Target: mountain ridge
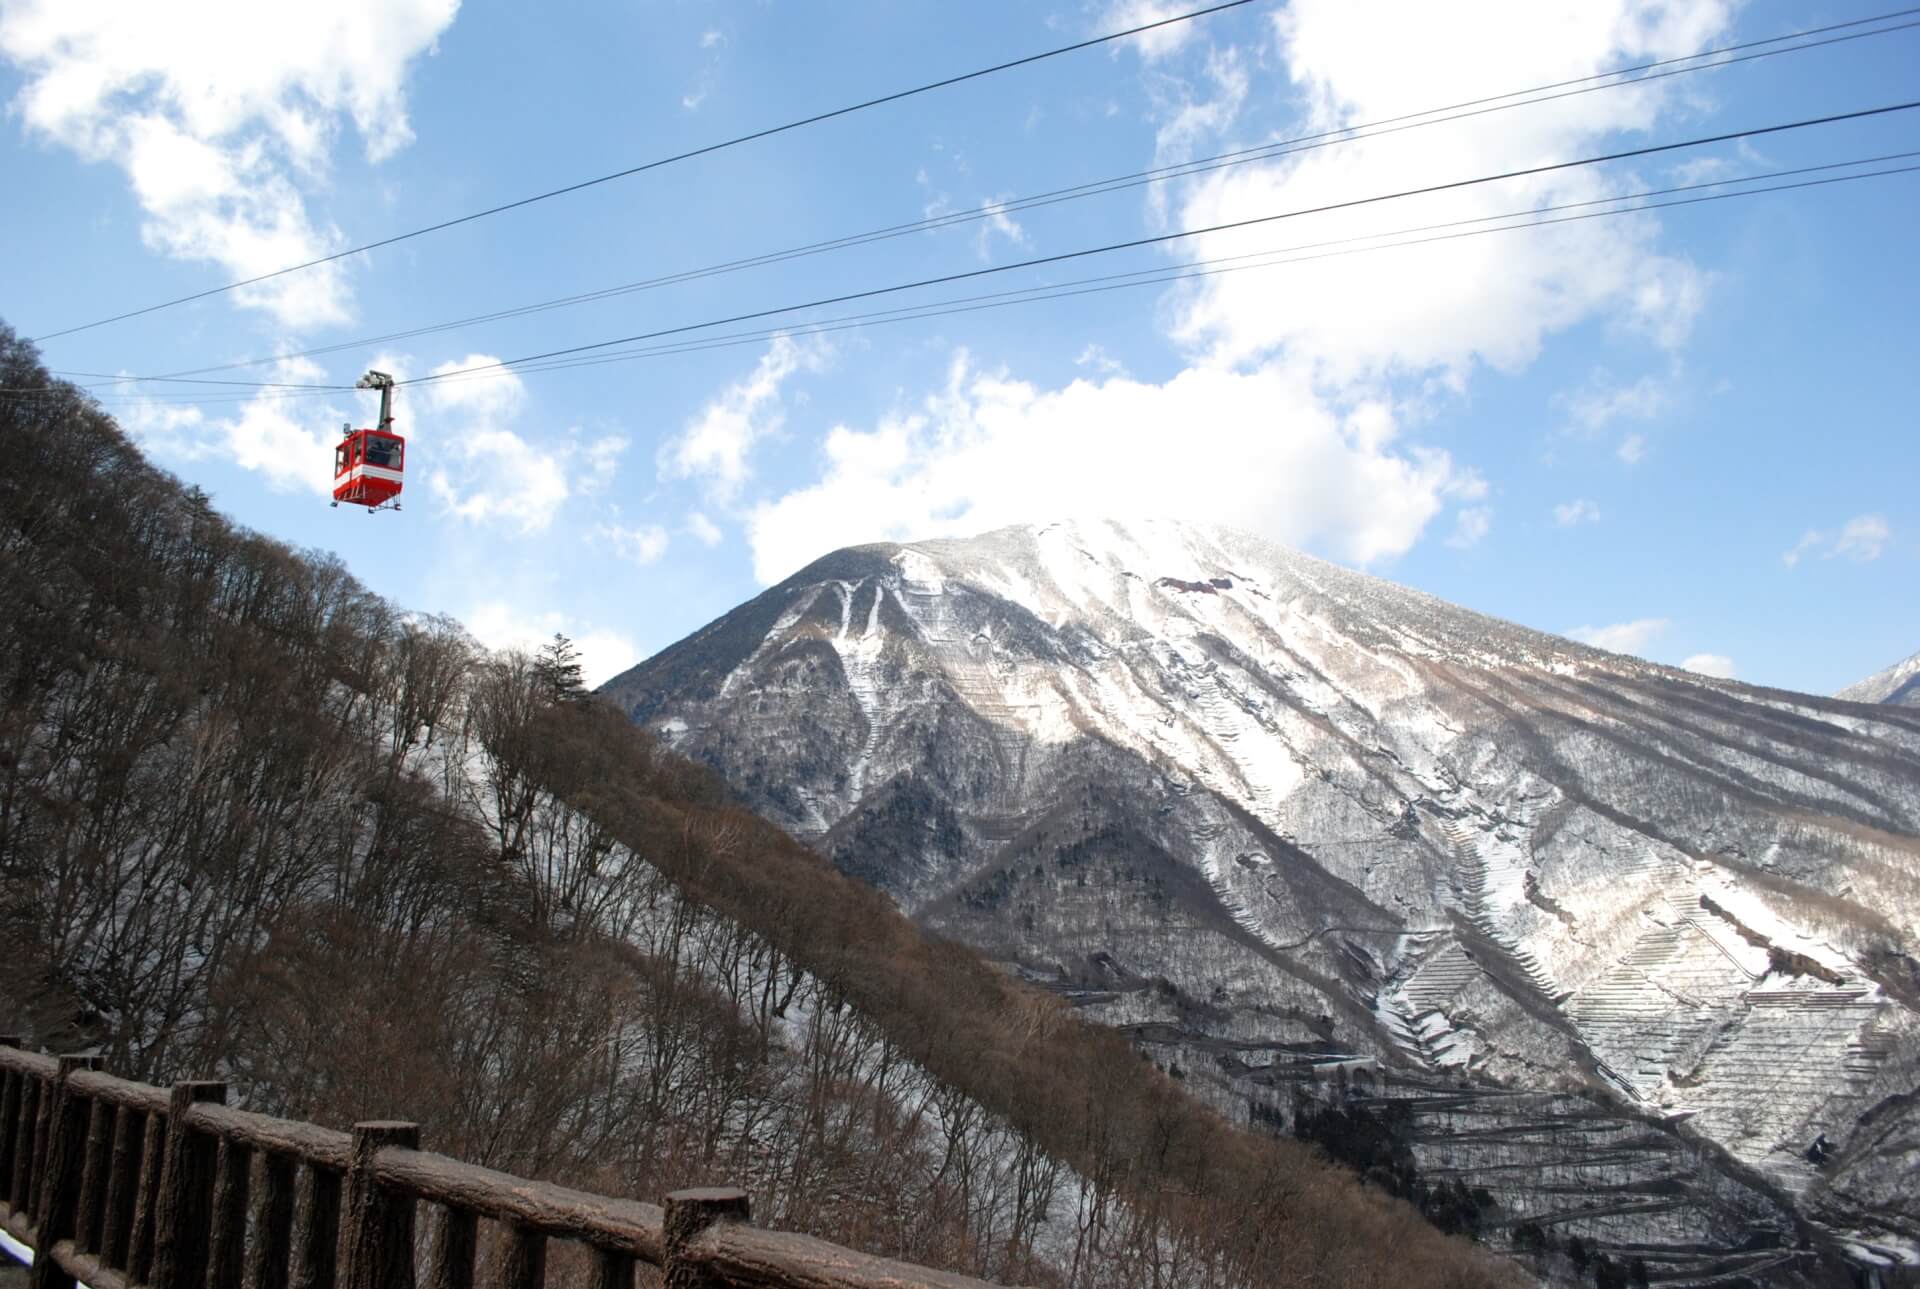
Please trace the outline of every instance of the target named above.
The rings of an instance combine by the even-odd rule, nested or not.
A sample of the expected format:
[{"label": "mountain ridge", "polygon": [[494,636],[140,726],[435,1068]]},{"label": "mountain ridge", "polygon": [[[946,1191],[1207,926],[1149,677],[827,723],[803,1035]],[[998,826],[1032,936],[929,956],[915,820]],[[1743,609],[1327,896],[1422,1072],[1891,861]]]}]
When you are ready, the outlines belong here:
[{"label": "mountain ridge", "polygon": [[[882,889],[930,928],[971,943],[1134,1036],[1222,1109],[1301,1124],[1285,1097],[1313,1094],[1312,1075],[1360,1062],[1389,1080],[1446,1077],[1558,1097],[1727,1152],[1721,1182],[1743,1193],[1743,1219],[1788,1232],[1806,1211],[1920,1260],[1920,1218],[1893,1180],[1920,1155],[1864,1146],[1825,1170],[1806,1156],[1816,1138],[1839,1142],[1916,1069],[1914,871],[1920,867],[1920,718],[1706,677],[1560,639],[1223,529],[1085,522],[1001,529],[977,538],[866,545],[832,553],[602,689],[678,749],[714,766],[746,802]],[[1706,1184],[1677,1222],[1697,1238],[1735,1235]],[[1514,1211],[1565,1222],[1553,1196],[1512,1196]],[[1624,1217],[1589,1234],[1628,1246],[1646,1235]],[[1769,1073],[1793,1044],[1804,1050],[1787,1075]]]},{"label": "mountain ridge", "polygon": [[1835,697],[1849,701],[1903,706],[1920,708],[1920,652],[1836,692]]}]

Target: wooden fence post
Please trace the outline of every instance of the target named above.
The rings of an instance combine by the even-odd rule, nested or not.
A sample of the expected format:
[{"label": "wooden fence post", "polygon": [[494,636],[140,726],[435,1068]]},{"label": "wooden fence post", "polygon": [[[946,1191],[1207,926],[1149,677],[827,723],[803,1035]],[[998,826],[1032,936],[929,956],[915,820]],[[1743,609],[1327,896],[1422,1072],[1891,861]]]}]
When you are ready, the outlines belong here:
[{"label": "wooden fence post", "polygon": [[15,1205],[16,1209],[24,1209],[30,1219],[38,1213],[40,1196],[43,1189],[45,1174],[44,1162],[49,1133],[49,1121],[56,1095],[58,1076],[41,1084],[37,1079],[34,1115],[30,1128],[30,1150],[25,1160],[27,1172],[22,1200]]},{"label": "wooden fence post", "polygon": [[74,1094],[69,1083],[72,1073],[97,1066],[97,1056],[60,1056],[54,1083],[45,1091],[50,1093],[46,1115],[46,1147],[38,1171],[37,1201],[34,1209],[36,1257],[29,1276],[29,1289],[72,1289],[76,1281],[59,1267],[52,1254],[55,1243],[73,1236],[82,1197],[82,1173],[87,1117],[86,1102]]},{"label": "wooden fence post", "polygon": [[245,1289],[288,1289],[292,1258],[292,1232],[295,1198],[294,1159],[263,1149],[253,1152],[254,1175],[250,1183],[248,1224],[253,1234],[247,1245],[241,1284]]},{"label": "wooden fence post", "polygon": [[734,1187],[715,1187],[681,1190],[667,1195],[664,1206],[665,1289],[724,1289],[720,1281],[703,1267],[682,1260],[682,1252],[698,1235],[717,1223],[725,1221],[747,1222],[751,1221],[749,1197],[744,1190]]},{"label": "wooden fence post", "polygon": [[23,1072],[16,1075],[14,1080],[17,1091],[13,1128],[13,1144],[10,1177],[0,1178],[0,1185],[4,1185],[9,1206],[16,1214],[29,1212],[28,1201],[32,1171],[35,1128],[40,1090],[39,1079]]},{"label": "wooden fence post", "polygon": [[428,1289],[473,1289],[477,1246],[477,1218],[472,1212],[443,1204],[439,1209],[428,1275]]},{"label": "wooden fence post", "polygon": [[505,1231],[499,1255],[499,1265],[494,1282],[500,1289],[543,1289],[545,1282],[545,1259],[547,1238],[543,1233],[510,1224]]},{"label": "wooden fence post", "polygon": [[152,1289],[199,1289],[206,1284],[217,1142],[189,1129],[187,1115],[195,1104],[205,1102],[225,1104],[226,1084],[218,1081],[186,1081],[172,1085],[167,1118],[166,1141],[154,1218]]},{"label": "wooden fence post", "polygon": [[636,1277],[635,1261],[631,1256],[614,1250],[596,1249],[588,1289],[635,1289]]},{"label": "wooden fence post", "polygon": [[138,1284],[149,1282],[155,1242],[155,1228],[168,1129],[168,1118],[164,1112],[155,1110],[147,1113],[141,1139],[141,1156],[134,1191],[125,1265],[130,1282]]},{"label": "wooden fence post", "polygon": [[129,1240],[139,1181],[141,1157],[147,1117],[145,1113],[128,1106],[120,1106],[116,1110],[104,1210],[98,1243],[102,1263],[111,1268],[126,1268],[129,1248]]},{"label": "wooden fence post", "polygon": [[106,1209],[115,1107],[103,1098],[94,1098],[90,1104],[83,1150],[83,1165],[78,1205],[74,1224],[73,1237],[76,1250],[85,1254],[98,1251]]},{"label": "wooden fence post", "polygon": [[247,1232],[248,1196],[252,1153],[246,1143],[223,1136],[217,1146],[209,1247],[209,1285],[238,1286],[241,1280]]},{"label": "wooden fence post", "polygon": [[337,1280],[336,1253],[338,1245],[341,1181],[336,1174],[310,1163],[300,1170],[293,1220],[290,1289],[334,1289]]},{"label": "wooden fence post", "polygon": [[342,1289],[412,1289],[414,1282],[414,1232],[416,1201],[413,1195],[391,1193],[377,1183],[374,1174],[374,1156],[378,1150],[389,1145],[418,1150],[420,1138],[418,1124],[381,1121],[354,1124],[352,1139],[352,1160],[346,1180],[344,1217],[341,1232]]},{"label": "wooden fence post", "polygon": [[[0,1202],[11,1203],[12,1162],[17,1148],[17,1124],[22,1086],[27,1076],[11,1070],[0,1071]],[[17,1034],[0,1035],[0,1047],[19,1049],[21,1040]]]}]

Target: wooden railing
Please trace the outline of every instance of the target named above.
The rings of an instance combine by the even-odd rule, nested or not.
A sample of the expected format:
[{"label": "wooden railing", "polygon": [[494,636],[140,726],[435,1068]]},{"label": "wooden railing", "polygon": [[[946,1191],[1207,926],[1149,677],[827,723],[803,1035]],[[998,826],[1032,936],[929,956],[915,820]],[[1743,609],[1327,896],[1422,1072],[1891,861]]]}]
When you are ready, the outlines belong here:
[{"label": "wooden railing", "polygon": [[[393,1122],[357,1123],[350,1134],[229,1108],[222,1082],[183,1082],[166,1089],[107,1076],[87,1057],[49,1057],[21,1051],[15,1039],[0,1036],[0,1228],[34,1253],[30,1289],[72,1289],[76,1279],[97,1289],[411,1289],[423,1263],[428,1289],[471,1289],[475,1284],[480,1220],[501,1230],[483,1282],[494,1289],[536,1289],[544,1284],[548,1241],[575,1241],[589,1250],[591,1289],[632,1289],[639,1263],[662,1269],[669,1289],[990,1289],[982,1281],[871,1257],[806,1237],[755,1229],[746,1192],[729,1186],[668,1194],[664,1207],[597,1196],[484,1168],[421,1150],[417,1125]],[[415,1231],[423,1201],[433,1230],[423,1242]]]}]

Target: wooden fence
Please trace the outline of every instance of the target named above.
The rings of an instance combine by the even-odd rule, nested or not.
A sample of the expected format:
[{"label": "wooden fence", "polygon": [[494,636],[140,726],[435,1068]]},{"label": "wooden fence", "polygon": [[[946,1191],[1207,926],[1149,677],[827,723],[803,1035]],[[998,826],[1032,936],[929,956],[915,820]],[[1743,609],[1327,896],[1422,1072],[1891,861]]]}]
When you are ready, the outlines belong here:
[{"label": "wooden fence", "polygon": [[[412,1289],[423,1262],[427,1289],[472,1289],[481,1219],[498,1225],[501,1234],[483,1280],[490,1289],[540,1289],[549,1240],[575,1241],[589,1249],[591,1289],[632,1289],[640,1263],[661,1269],[667,1289],[988,1289],[985,1282],[863,1255],[811,1238],[751,1227],[748,1196],[736,1187],[687,1190],[666,1196],[664,1207],[597,1196],[490,1170],[421,1150],[417,1124],[391,1122],[357,1123],[350,1134],[226,1107],[222,1082],[183,1082],[166,1089],[107,1076],[87,1057],[48,1057],[22,1051],[15,1040],[0,1036],[0,1228],[35,1252],[30,1289],[71,1289],[76,1280],[98,1289]],[[415,1237],[423,1200],[433,1230],[423,1243]]]}]

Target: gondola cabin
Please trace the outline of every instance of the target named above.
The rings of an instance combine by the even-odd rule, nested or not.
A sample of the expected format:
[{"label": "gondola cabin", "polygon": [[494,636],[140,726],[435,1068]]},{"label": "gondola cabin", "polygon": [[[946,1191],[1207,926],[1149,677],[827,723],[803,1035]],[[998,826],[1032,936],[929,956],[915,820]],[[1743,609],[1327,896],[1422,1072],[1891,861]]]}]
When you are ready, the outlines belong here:
[{"label": "gondola cabin", "polygon": [[349,430],[336,447],[333,496],[336,502],[378,508],[394,500],[402,492],[406,440],[397,434],[368,429]]},{"label": "gondola cabin", "polygon": [[335,449],[333,505],[344,503],[364,506],[371,512],[384,508],[399,509],[397,498],[402,490],[406,447],[404,438],[392,432],[392,405],[393,377],[383,372],[369,370],[356,386],[381,390],[380,417],[376,429],[353,429],[350,423],[343,427],[343,437]]}]

